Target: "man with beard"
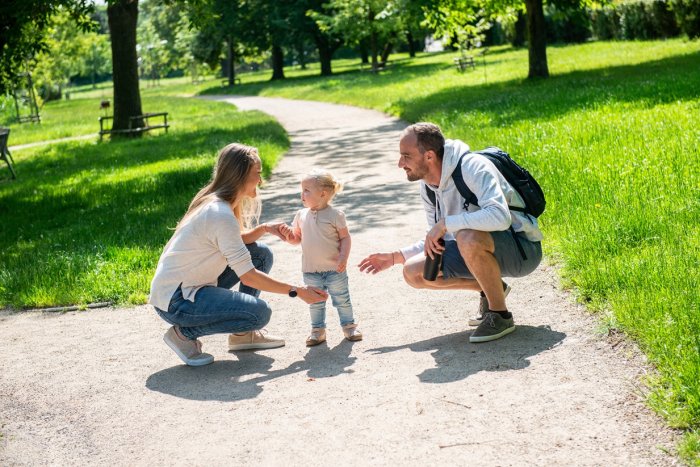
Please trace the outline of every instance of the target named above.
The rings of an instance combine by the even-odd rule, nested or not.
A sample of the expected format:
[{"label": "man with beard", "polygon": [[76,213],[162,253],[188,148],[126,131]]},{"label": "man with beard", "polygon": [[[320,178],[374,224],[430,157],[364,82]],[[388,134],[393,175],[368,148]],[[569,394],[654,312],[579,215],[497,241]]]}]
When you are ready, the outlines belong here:
[{"label": "man with beard", "polygon": [[[483,342],[499,339],[515,330],[514,320],[504,301],[511,288],[500,278],[525,276],[535,270],[542,258],[541,242],[542,236],[535,217],[514,209],[525,207],[523,199],[487,157],[471,152],[468,145],[458,140],[446,140],[436,124],[422,122],[411,125],[402,132],[399,145],[400,153],[398,167],[404,170],[409,181],[420,181],[422,198],[429,228],[424,240],[392,252],[375,253],[362,260],[359,265],[360,271],[373,274],[402,263],[405,281],[414,288],[436,290],[472,290],[480,292],[481,298],[477,314],[469,320],[469,324],[477,327],[470,336],[470,342]],[[441,266],[436,280],[425,279],[423,273],[427,257],[431,259],[442,254]],[[466,185],[476,198],[476,204],[464,199],[455,184],[452,173],[458,169]]]}]

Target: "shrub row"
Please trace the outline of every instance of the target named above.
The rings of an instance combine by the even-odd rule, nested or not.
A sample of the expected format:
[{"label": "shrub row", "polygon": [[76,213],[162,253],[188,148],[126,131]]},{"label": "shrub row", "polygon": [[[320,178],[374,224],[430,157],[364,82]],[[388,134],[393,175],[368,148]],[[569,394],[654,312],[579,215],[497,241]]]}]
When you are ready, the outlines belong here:
[{"label": "shrub row", "polygon": [[628,2],[596,9],[590,11],[591,29],[593,37],[600,40],[619,39],[629,40],[640,39],[644,40],[674,37],[680,34],[680,28],[670,2],[662,0],[644,1]]},{"label": "shrub row", "polygon": [[[569,2],[556,6],[548,3],[545,8],[545,16],[549,43],[579,43],[590,39],[605,40],[645,40],[669,38],[684,34],[692,39],[700,37],[700,0],[631,0],[594,8],[582,8],[574,6]],[[524,22],[524,14],[517,22],[497,26],[487,37],[487,43],[497,44],[510,42],[515,46],[523,46],[523,31],[518,35],[518,24]]]}]

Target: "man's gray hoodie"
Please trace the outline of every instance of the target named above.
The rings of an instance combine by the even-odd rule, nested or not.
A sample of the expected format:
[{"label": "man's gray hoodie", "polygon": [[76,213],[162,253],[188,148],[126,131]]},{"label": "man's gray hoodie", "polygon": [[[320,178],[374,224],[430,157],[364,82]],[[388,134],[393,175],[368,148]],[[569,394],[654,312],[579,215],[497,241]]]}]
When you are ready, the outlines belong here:
[{"label": "man's gray hoodie", "polygon": [[[462,154],[469,153],[470,149],[466,143],[458,140],[446,140],[444,151],[440,184],[436,187],[420,181],[420,191],[423,202],[429,229],[435,225],[437,220],[444,218],[447,231],[445,240],[453,240],[455,232],[465,229],[485,231],[500,231],[509,229],[512,225],[516,232],[522,232],[529,241],[540,241],[543,237],[538,227],[537,219],[529,215],[516,211],[510,211],[507,206],[525,207],[522,199],[493,164],[484,156],[472,153],[464,157],[462,165],[462,172],[465,183],[477,198],[479,205],[469,204],[466,212],[463,208],[464,200],[461,196],[451,176]],[[400,250],[406,259],[423,252],[424,239]],[[431,190],[435,193],[436,205],[431,202],[426,194],[426,189]]]}]

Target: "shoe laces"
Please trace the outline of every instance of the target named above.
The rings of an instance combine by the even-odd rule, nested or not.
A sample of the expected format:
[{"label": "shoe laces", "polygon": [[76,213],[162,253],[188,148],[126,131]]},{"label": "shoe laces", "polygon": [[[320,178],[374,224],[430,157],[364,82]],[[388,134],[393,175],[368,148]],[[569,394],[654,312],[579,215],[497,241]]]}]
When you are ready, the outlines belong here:
[{"label": "shoe laces", "polygon": [[485,323],[486,326],[489,326],[495,328],[496,326],[495,320],[497,313],[492,312],[488,312],[483,315],[483,319],[482,323]]}]

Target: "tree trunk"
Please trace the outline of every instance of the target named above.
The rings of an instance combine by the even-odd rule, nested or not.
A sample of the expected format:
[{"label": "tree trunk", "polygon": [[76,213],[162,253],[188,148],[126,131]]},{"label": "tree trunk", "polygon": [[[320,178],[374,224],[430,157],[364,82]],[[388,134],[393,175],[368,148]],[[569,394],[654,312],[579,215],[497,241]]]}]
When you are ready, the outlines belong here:
[{"label": "tree trunk", "polygon": [[321,66],[321,76],[332,76],[332,55],[339,45],[332,45],[330,39],[318,30],[314,35],[314,40],[319,54],[319,58]]},{"label": "tree trunk", "polygon": [[382,51],[382,53],[380,59],[380,63],[382,66],[386,66],[387,61],[390,54],[393,48],[393,43],[389,40],[385,45]]},{"label": "tree trunk", "polygon": [[364,65],[369,64],[369,55],[366,40],[361,40],[359,46],[359,50],[361,57],[361,63]]},{"label": "tree trunk", "polygon": [[[121,0],[109,5],[107,9],[111,43],[113,68],[113,130],[120,130],[129,129],[129,117],[143,114],[140,96],[136,44],[136,30],[138,15],[138,0]],[[137,126],[142,126],[144,122],[134,122]],[[140,136],[140,134],[132,134],[128,136]]]},{"label": "tree trunk", "polygon": [[374,12],[370,9],[368,16],[368,20],[370,27],[370,38],[369,36],[370,43],[371,65],[371,71],[374,73],[378,73],[378,57],[377,59],[378,51],[378,41],[376,29],[374,24],[375,18]]},{"label": "tree trunk", "polygon": [[304,47],[304,43],[303,42],[297,45],[297,60],[302,70],[306,70],[307,69],[306,60],[306,56]]},{"label": "tree trunk", "polygon": [[512,42],[513,47],[524,47],[526,40],[526,31],[527,23],[526,16],[521,12],[523,11],[518,11],[517,18],[514,26],[515,32]]},{"label": "tree trunk", "polygon": [[546,52],[546,27],[544,14],[542,0],[526,0],[527,25],[528,33],[529,69],[528,78],[545,78],[549,76]]},{"label": "tree trunk", "polygon": [[406,38],[408,46],[409,52],[409,57],[414,58],[416,54],[416,47],[415,40],[411,31],[406,32]]},{"label": "tree trunk", "polygon": [[231,87],[235,85],[235,47],[233,41],[233,36],[229,35],[227,39],[227,60],[226,64],[227,68],[228,86]]},{"label": "tree trunk", "polygon": [[272,65],[273,72],[271,80],[278,80],[285,79],[284,72],[284,53],[282,47],[278,45],[273,45],[271,57]]}]

